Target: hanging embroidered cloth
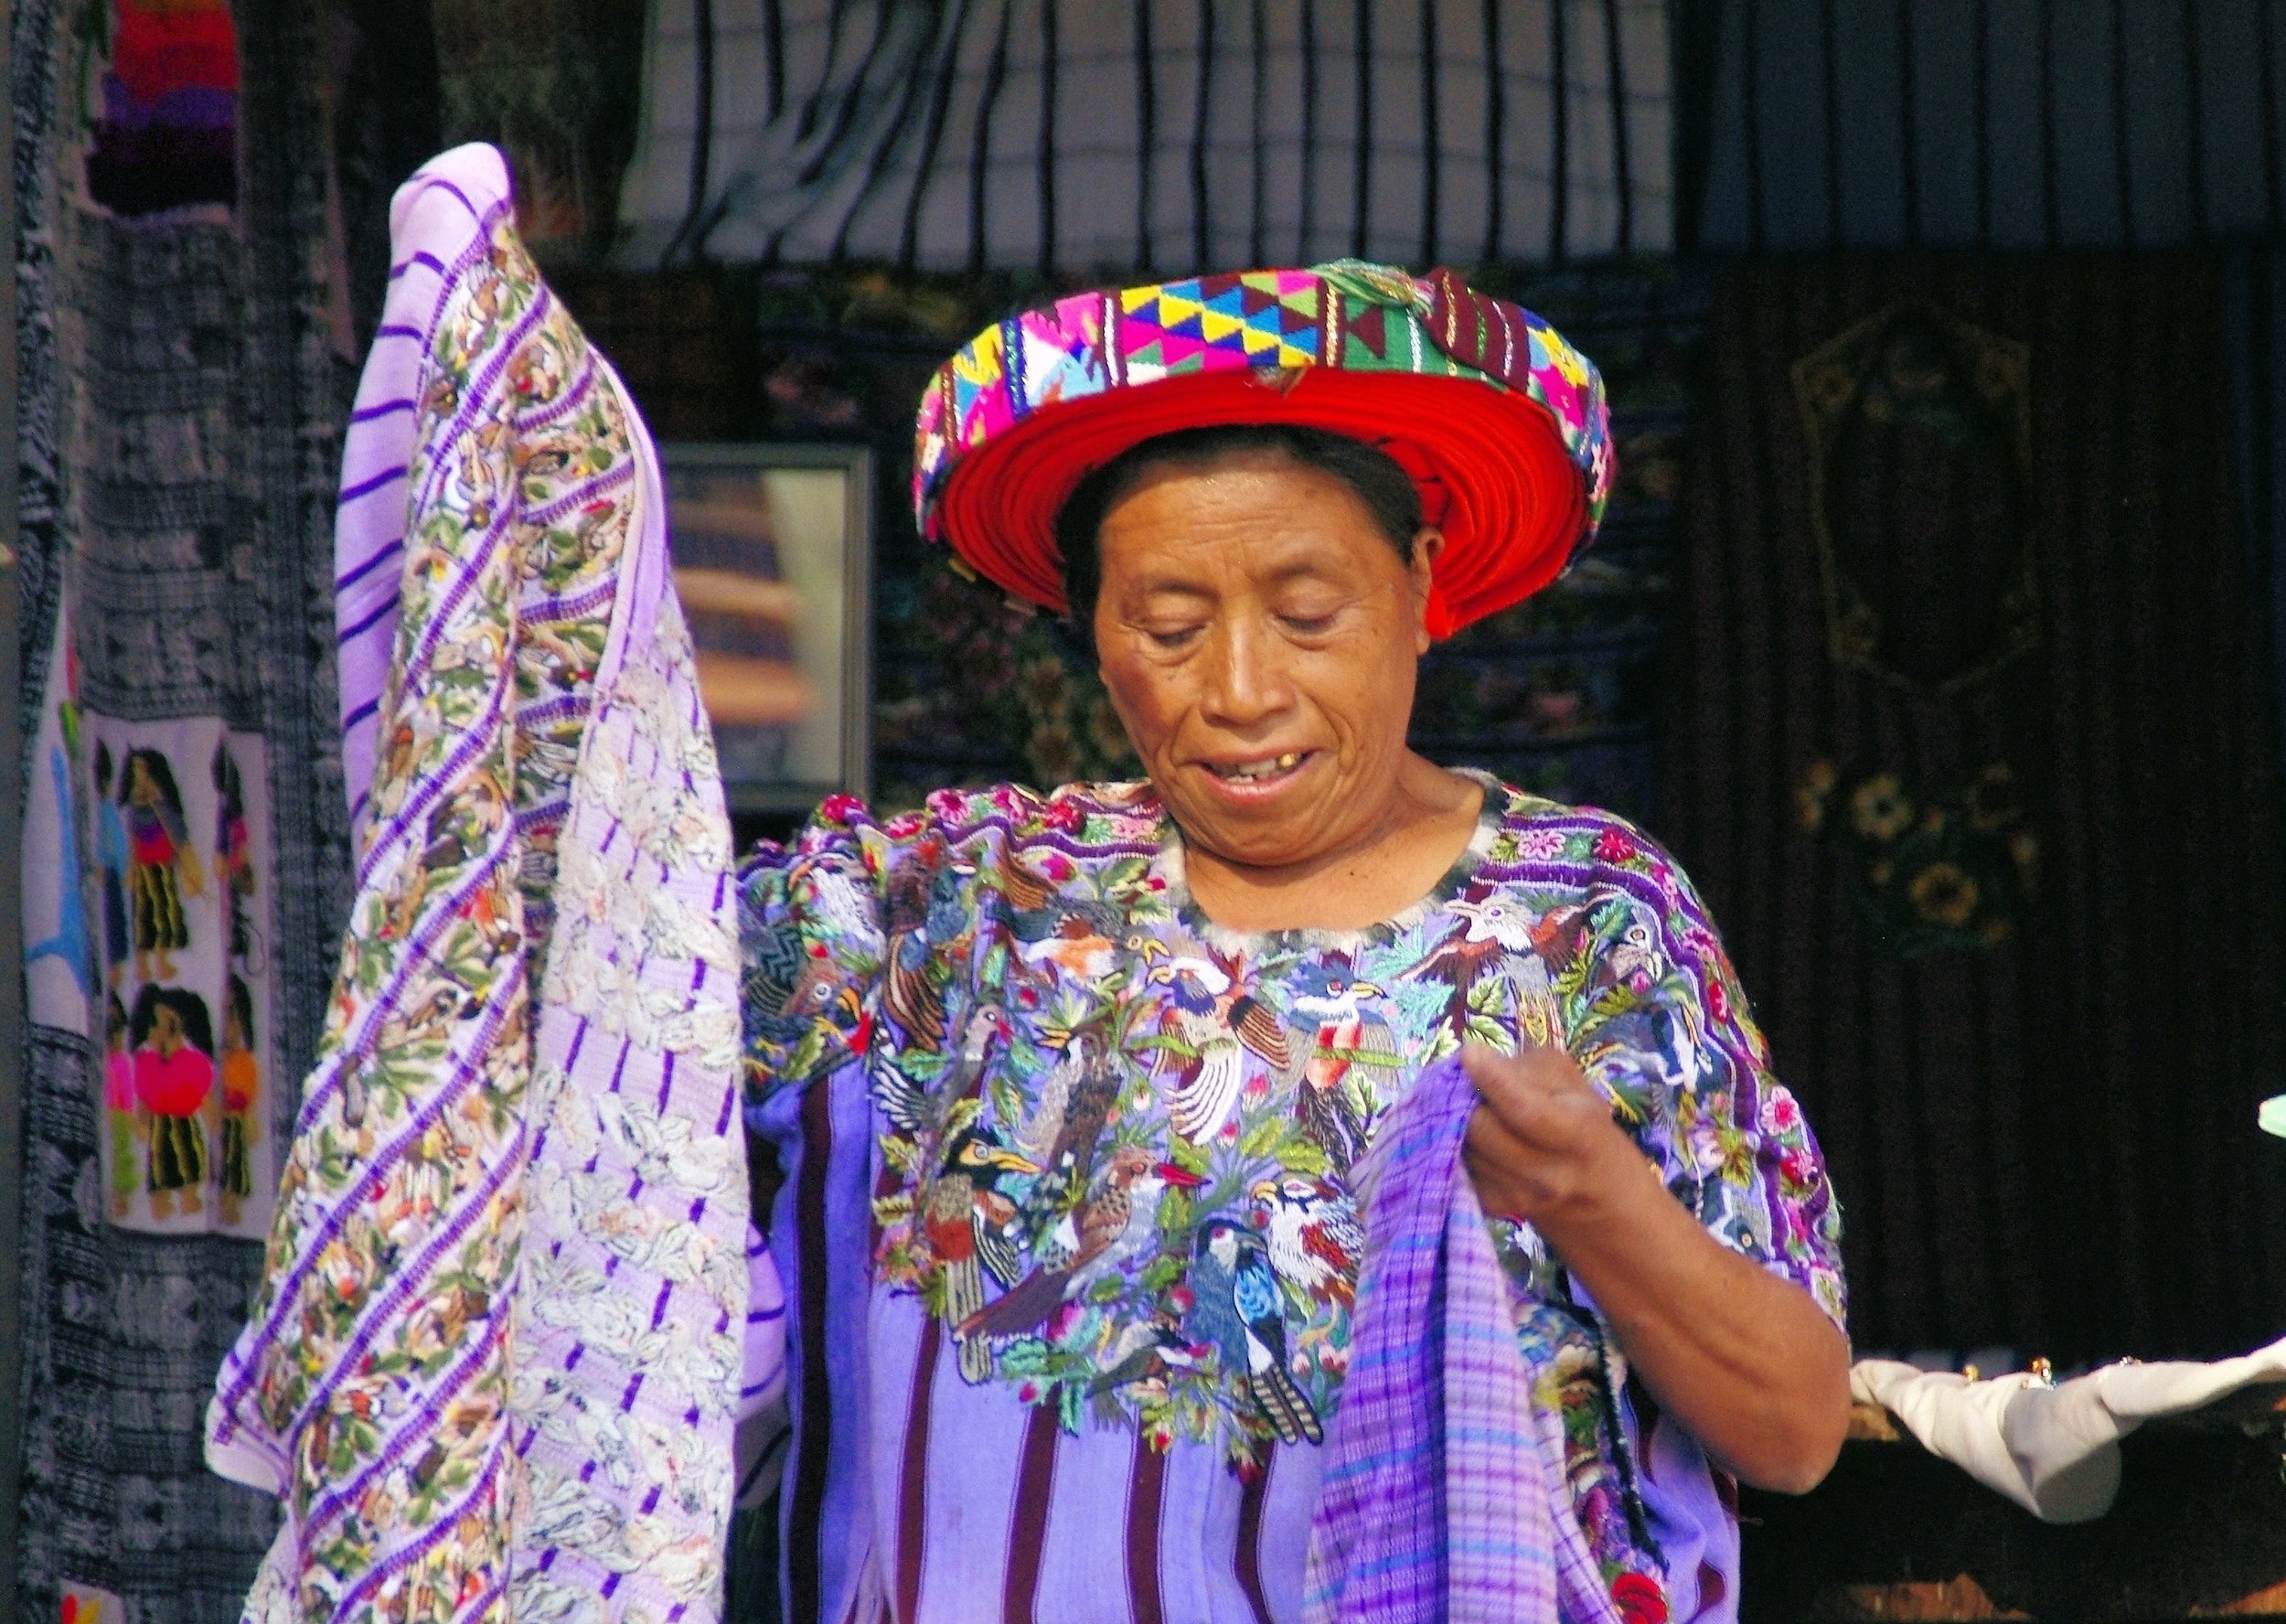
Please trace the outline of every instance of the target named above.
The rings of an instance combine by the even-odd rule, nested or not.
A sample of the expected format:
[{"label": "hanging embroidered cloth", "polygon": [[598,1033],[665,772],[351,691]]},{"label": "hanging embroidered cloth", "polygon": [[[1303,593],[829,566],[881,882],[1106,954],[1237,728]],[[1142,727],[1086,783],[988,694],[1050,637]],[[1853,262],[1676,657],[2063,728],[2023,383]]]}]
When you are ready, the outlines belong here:
[{"label": "hanging embroidered cloth", "polygon": [[[347,793],[359,805],[357,892],[327,1028],[290,1149],[253,1319],[219,1373],[207,1448],[215,1469],[279,1494],[288,1515],[245,1609],[252,1619],[709,1619],[718,1615],[750,1292],[746,1172],[733,1094],[739,1034],[727,818],[680,609],[668,587],[657,454],[616,378],[547,290],[515,234],[506,166],[490,147],[465,146],[432,162],[394,200],[392,292],[352,420],[339,523],[345,713],[379,744],[351,760]],[[385,669],[359,634],[384,625]]]}]

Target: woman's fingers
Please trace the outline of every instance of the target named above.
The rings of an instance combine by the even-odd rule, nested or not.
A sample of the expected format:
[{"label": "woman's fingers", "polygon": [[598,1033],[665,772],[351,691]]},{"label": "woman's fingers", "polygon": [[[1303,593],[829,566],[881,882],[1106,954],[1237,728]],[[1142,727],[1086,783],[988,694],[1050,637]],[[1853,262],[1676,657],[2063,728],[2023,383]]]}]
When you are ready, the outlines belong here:
[{"label": "woman's fingers", "polygon": [[1568,1116],[1563,1096],[1593,1093],[1583,1074],[1565,1051],[1549,1048],[1531,1048],[1509,1057],[1485,1047],[1470,1043],[1462,1050],[1461,1063],[1488,1108],[1523,1140],[1537,1142],[1555,1133]]}]

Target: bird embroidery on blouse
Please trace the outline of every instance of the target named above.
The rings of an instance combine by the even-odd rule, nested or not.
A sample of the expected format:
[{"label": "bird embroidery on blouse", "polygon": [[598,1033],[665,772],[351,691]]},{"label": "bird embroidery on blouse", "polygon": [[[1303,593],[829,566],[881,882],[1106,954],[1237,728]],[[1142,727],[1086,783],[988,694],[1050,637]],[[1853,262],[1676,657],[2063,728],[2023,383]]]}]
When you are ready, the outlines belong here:
[{"label": "bird embroidery on blouse", "polygon": [[1015,1204],[998,1186],[1004,1176],[1035,1170],[1030,1160],[1000,1145],[988,1129],[972,1126],[954,1137],[939,1170],[918,1202],[924,1231],[941,1266],[944,1319],[954,1326],[962,1375],[972,1384],[988,1378],[991,1368],[989,1347],[970,1339],[965,1324],[983,1305],[983,1274],[988,1268],[1003,1286],[1015,1277],[1020,1266],[1005,1228],[1016,1215]]},{"label": "bird embroidery on blouse", "polygon": [[893,869],[887,887],[885,918],[889,926],[883,959],[882,1005],[912,1047],[934,1052],[942,1049],[946,1034],[946,1015],[940,983],[948,976],[955,946],[967,930],[968,913],[962,902],[965,871],[951,862],[941,839],[924,842],[911,860]]},{"label": "bird embroidery on blouse", "polygon": [[876,1104],[893,1127],[910,1138],[920,1139],[937,1133],[945,1123],[952,1105],[971,1094],[997,1050],[1009,1040],[1013,1030],[1001,1005],[988,999],[977,1004],[964,1020],[958,1044],[941,1077],[924,1087],[892,1062],[871,1068],[871,1093]]},{"label": "bird embroidery on blouse", "polygon": [[1217,1349],[1223,1372],[1242,1384],[1283,1442],[1323,1442],[1321,1419],[1287,1369],[1282,1289],[1261,1241],[1228,1217],[1211,1218],[1198,1232],[1189,1287],[1194,1298],[1185,1327],[1195,1339]]},{"label": "bird embroidery on blouse", "polygon": [[1382,987],[1355,978],[1340,955],[1299,965],[1289,982],[1288,1010],[1309,1023],[1300,1030],[1314,1032],[1306,1042],[1297,1109],[1304,1132],[1339,1167],[1350,1166],[1362,1151],[1379,1086],[1390,1080],[1402,1066],[1402,1051],[1394,1030],[1362,1004],[1386,996]]},{"label": "bird embroidery on blouse", "polygon": [[1034,1156],[1041,1170],[1025,1202],[1027,1216],[1039,1223],[1074,1202],[1091,1182],[1098,1144],[1122,1089],[1122,1073],[1115,1054],[1090,1032],[1074,1035],[1061,1059],[1044,1079],[1039,1106],[1019,1139]]},{"label": "bird embroidery on blouse", "polygon": [[1162,1193],[1170,1182],[1192,1189],[1204,1182],[1199,1176],[1156,1159],[1138,1146],[1122,1146],[1112,1153],[1103,1180],[1084,1202],[1063,1219],[1034,1252],[1034,1270],[988,1306],[981,1305],[956,1325],[963,1338],[1022,1335],[1046,1321],[1059,1307],[1157,1242],[1157,1215]]},{"label": "bird embroidery on blouse", "polygon": [[1010,922],[1019,956],[1030,966],[1052,965],[1082,983],[1096,983],[1108,976],[1118,962],[1123,922],[1115,909],[1092,902],[1072,901],[1052,907],[1019,912]]},{"label": "bird embroidery on blouse", "polygon": [[1168,989],[1161,1035],[1175,1038],[1190,1054],[1180,1054],[1168,1111],[1175,1133],[1196,1143],[1211,1139],[1228,1121],[1239,1100],[1244,1077],[1244,1053],[1252,1052],[1283,1080],[1294,1071],[1294,1055],[1284,1026],[1269,1008],[1249,995],[1236,991],[1229,975],[1210,960],[1178,955],[1148,970],[1148,983]]},{"label": "bird embroidery on blouse", "polygon": [[1277,1276],[1314,1305],[1339,1302],[1344,1309],[1354,1305],[1356,1274],[1362,1253],[1363,1234],[1351,1198],[1324,1179],[1289,1172],[1278,1179],[1259,1181],[1249,1192],[1266,1217],[1267,1253]]}]

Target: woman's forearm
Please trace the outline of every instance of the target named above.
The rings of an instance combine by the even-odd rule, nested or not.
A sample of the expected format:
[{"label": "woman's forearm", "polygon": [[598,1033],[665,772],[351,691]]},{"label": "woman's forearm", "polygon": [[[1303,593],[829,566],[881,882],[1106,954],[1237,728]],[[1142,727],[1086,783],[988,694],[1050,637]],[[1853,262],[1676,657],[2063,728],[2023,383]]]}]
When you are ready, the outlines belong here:
[{"label": "woman's forearm", "polygon": [[1484,1210],[1530,1222],[1601,1310],[1628,1360],[1655,1399],[1728,1469],[1756,1486],[1800,1492],[1821,1480],[1838,1453],[1849,1415],[1847,1340],[1806,1292],[1720,1245],[1674,1197],[1567,1053],[1537,1048],[1506,1058],[1473,1046],[1462,1055],[1485,1103],[1470,1123],[1467,1160]]},{"label": "woman's forearm", "polygon": [[1640,1157],[1615,1170],[1602,1199],[1542,1216],[1540,1233],[1602,1312],[1631,1368],[1660,1405],[1726,1468],[1755,1487],[1804,1492],[1823,1478],[1838,1454],[1847,1423],[1849,1349],[1846,1340],[1806,1291],[1722,1245],[1675,1199]]}]

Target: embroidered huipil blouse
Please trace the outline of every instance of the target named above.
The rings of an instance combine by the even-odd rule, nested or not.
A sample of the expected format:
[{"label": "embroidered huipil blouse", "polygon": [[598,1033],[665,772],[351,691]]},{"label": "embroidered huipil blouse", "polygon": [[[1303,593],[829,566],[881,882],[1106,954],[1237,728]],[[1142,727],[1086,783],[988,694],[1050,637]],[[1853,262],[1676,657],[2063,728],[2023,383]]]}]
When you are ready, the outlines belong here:
[{"label": "embroidered huipil blouse", "polygon": [[[1372,930],[1237,935],[1213,926],[1188,897],[1177,831],[1146,785],[939,793],[921,813],[879,821],[851,799],[830,800],[791,848],[760,847],[740,873],[749,1117],[785,1171],[770,1241],[787,1294],[794,1437],[781,1505],[789,1619],[1295,1620],[1328,1421],[1340,1405],[1362,1238],[1350,1170],[1412,1078],[1467,1042],[1564,1043],[1681,1200],[1719,1241],[1805,1288],[1840,1321],[1839,1214],[1811,1130],[1770,1067],[1723,950],[1690,884],[1660,849],[1615,816],[1559,807],[1488,780],[1477,836],[1431,896]],[[1527,1227],[1496,1220],[1494,1240],[1519,1301],[1515,1330],[1538,1403],[1561,1418],[1566,1484],[1554,1497],[1629,1624],[1736,1615],[1736,1523],[1699,1448],[1644,1400],[1589,1300]]]}]

